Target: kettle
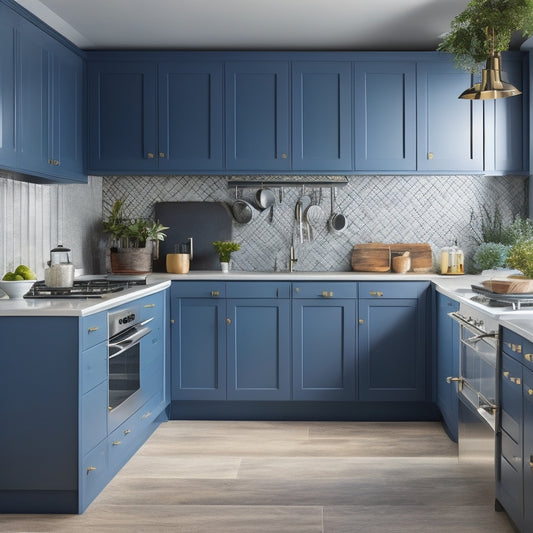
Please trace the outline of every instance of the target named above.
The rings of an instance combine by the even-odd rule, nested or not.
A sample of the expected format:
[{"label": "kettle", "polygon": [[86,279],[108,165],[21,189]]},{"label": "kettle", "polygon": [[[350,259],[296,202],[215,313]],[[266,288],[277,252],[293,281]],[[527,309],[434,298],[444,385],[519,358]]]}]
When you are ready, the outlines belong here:
[{"label": "kettle", "polygon": [[463,250],[457,246],[457,239],[452,247],[444,247],[441,251],[441,274],[456,275],[464,274],[464,257]]},{"label": "kettle", "polygon": [[47,262],[50,268],[45,269],[45,285],[49,287],[64,288],[68,288],[73,286],[74,276],[74,266],[71,260],[71,250],[61,245],[59,245],[50,251],[50,261]]}]

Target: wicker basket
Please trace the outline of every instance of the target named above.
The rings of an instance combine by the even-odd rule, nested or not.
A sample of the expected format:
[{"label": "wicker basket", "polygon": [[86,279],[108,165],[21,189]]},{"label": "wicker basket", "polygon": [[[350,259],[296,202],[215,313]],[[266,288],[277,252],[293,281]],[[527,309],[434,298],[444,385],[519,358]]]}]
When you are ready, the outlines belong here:
[{"label": "wicker basket", "polygon": [[113,273],[126,274],[136,274],[152,272],[152,247],[149,246],[145,248],[119,248],[111,250],[111,269]]}]

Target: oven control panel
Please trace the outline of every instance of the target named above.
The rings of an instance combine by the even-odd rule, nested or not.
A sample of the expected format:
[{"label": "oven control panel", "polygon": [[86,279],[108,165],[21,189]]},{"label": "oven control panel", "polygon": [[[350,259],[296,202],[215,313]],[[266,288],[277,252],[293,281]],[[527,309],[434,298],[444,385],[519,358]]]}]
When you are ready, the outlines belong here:
[{"label": "oven control panel", "polygon": [[138,309],[134,308],[129,308],[123,309],[108,314],[108,318],[109,336],[111,337],[125,330],[134,325],[138,322],[138,317],[140,317],[140,313]]}]

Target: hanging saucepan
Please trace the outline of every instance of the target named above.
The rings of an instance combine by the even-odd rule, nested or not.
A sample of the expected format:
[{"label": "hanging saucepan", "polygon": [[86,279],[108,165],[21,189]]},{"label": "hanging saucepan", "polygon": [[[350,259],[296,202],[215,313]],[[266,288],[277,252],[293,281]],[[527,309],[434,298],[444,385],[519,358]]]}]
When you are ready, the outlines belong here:
[{"label": "hanging saucepan", "polygon": [[332,233],[336,233],[341,232],[345,229],[347,224],[346,217],[341,213],[335,213],[335,197],[336,191],[334,187],[331,190],[331,214],[328,223],[329,228]]},{"label": "hanging saucepan", "polygon": [[234,218],[238,223],[243,224],[248,224],[252,220],[254,207],[250,203],[243,199],[238,197],[238,190],[236,187],[235,194],[236,198],[232,205],[232,213]]}]

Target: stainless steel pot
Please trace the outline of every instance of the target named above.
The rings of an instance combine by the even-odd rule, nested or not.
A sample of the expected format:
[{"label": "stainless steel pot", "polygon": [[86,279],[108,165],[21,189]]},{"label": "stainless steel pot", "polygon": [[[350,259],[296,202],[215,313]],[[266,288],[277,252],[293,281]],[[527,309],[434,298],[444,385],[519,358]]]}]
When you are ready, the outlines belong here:
[{"label": "stainless steel pot", "polygon": [[335,203],[336,189],[332,187],[331,192],[331,214],[328,223],[329,228],[332,233],[338,233],[344,231],[347,225],[347,221],[345,216],[341,213],[335,213]]}]

